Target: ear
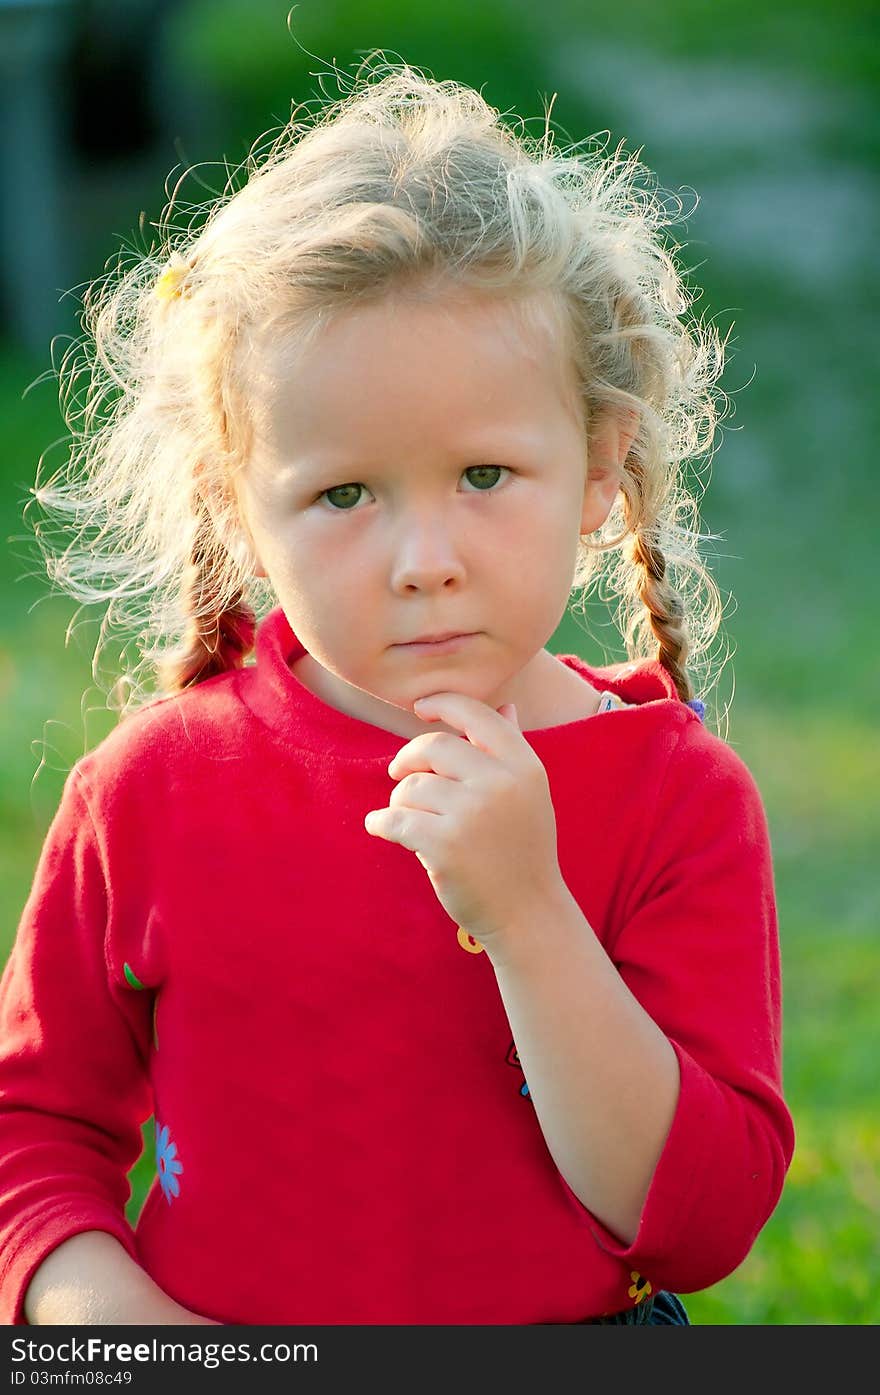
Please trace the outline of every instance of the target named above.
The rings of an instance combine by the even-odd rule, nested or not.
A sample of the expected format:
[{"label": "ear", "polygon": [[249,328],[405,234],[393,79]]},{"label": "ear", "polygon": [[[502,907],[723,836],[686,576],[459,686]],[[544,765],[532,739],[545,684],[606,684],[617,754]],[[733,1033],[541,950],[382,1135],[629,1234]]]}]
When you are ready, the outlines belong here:
[{"label": "ear", "polygon": [[587,465],[580,532],[582,536],[597,530],[606,520],[620,488],[620,475],[638,428],[639,414],[633,409],[616,410],[608,409],[598,417],[591,433]]},{"label": "ear", "polygon": [[251,535],[246,525],[242,524],[241,532],[237,541],[237,547],[244,551],[253,574],[256,577],[265,577],[269,576],[261,561]]},{"label": "ear", "polygon": [[[196,465],[195,484],[214,523],[215,528],[228,550],[237,558],[244,558],[256,577],[266,577],[267,573],[258,555],[254,541],[236,496],[228,487],[219,485],[208,477],[201,465]],[[230,512],[236,521],[230,530]]]}]

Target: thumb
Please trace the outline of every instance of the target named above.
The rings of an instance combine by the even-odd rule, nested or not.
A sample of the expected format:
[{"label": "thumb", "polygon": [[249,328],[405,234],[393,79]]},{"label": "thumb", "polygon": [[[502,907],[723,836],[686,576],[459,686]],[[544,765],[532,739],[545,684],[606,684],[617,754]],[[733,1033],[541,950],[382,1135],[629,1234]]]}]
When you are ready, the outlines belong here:
[{"label": "thumb", "polygon": [[506,703],[497,709],[499,714],[503,716],[519,729],[519,725],[518,716],[515,704],[511,703]]}]

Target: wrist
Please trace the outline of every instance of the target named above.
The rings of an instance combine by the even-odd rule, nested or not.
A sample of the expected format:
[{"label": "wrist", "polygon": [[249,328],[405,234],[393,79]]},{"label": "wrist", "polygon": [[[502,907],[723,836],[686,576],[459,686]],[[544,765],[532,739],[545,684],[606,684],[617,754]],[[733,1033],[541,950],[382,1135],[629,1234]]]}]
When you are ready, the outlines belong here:
[{"label": "wrist", "polygon": [[521,903],[508,923],[482,938],[474,932],[475,938],[480,940],[494,967],[527,966],[551,951],[574,921],[587,923],[575,899],[560,874],[559,879]]}]

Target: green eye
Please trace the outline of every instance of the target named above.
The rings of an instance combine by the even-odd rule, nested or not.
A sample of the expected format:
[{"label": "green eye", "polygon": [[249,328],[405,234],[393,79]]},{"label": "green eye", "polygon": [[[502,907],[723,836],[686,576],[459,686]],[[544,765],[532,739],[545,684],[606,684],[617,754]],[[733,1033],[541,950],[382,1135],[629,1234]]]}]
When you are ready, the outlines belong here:
[{"label": "green eye", "polygon": [[[341,504],[340,511],[350,508],[353,504],[357,502],[357,492],[362,490],[363,486],[355,483],[334,487],[324,491],[324,495],[329,501],[331,495],[348,495],[348,501]],[[333,507],[337,507],[335,503]]]},{"label": "green eye", "polygon": [[[478,484],[478,488],[483,489],[484,485],[488,483],[489,488],[498,482],[501,471],[504,467],[492,466],[482,466],[480,467],[469,467],[465,472],[468,476],[475,475],[483,477],[483,482]],[[485,476],[495,476],[487,482]]]},{"label": "green eye", "polygon": [[[326,489],[319,498],[327,500],[335,511],[351,511],[359,501],[360,494],[365,488],[361,483],[348,483]],[[493,466],[470,466],[462,473],[468,477],[476,492],[491,492],[503,473],[508,472],[508,467]],[[470,478],[476,475],[476,479]]]}]

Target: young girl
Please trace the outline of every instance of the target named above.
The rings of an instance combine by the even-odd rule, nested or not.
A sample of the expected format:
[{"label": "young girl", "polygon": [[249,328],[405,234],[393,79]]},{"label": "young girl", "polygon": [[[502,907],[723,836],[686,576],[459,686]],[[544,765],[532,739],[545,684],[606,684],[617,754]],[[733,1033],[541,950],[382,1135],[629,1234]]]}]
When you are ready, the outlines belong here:
[{"label": "young girl", "polygon": [[[696,513],[682,466],[711,445],[722,345],[696,322],[660,230],[665,212],[634,157],[551,150],[511,131],[475,91],[392,64],[360,81],[304,133],[293,122],[238,191],[220,196],[200,230],[180,230],[86,299],[91,379],[66,478],[35,490],[43,506],[73,515],[78,531],[49,568],[78,598],[111,597],[107,620],[142,619],[144,662],[159,670],[159,696],[134,692],[116,729],[70,771],[2,981],[0,1084],[0,1312],[7,1323],[441,1324],[688,1323],[678,1296],[719,1282],[743,1261],[778,1201],[794,1143],[781,1088],[779,956],[770,845],[761,797],[745,764],[709,727],[686,666],[718,629],[717,591],[697,553]],[[630,662],[603,668],[546,649],[576,588],[585,594],[607,560]],[[124,1216],[144,1122],[155,1116],[156,1175],[134,1231]]]}]

